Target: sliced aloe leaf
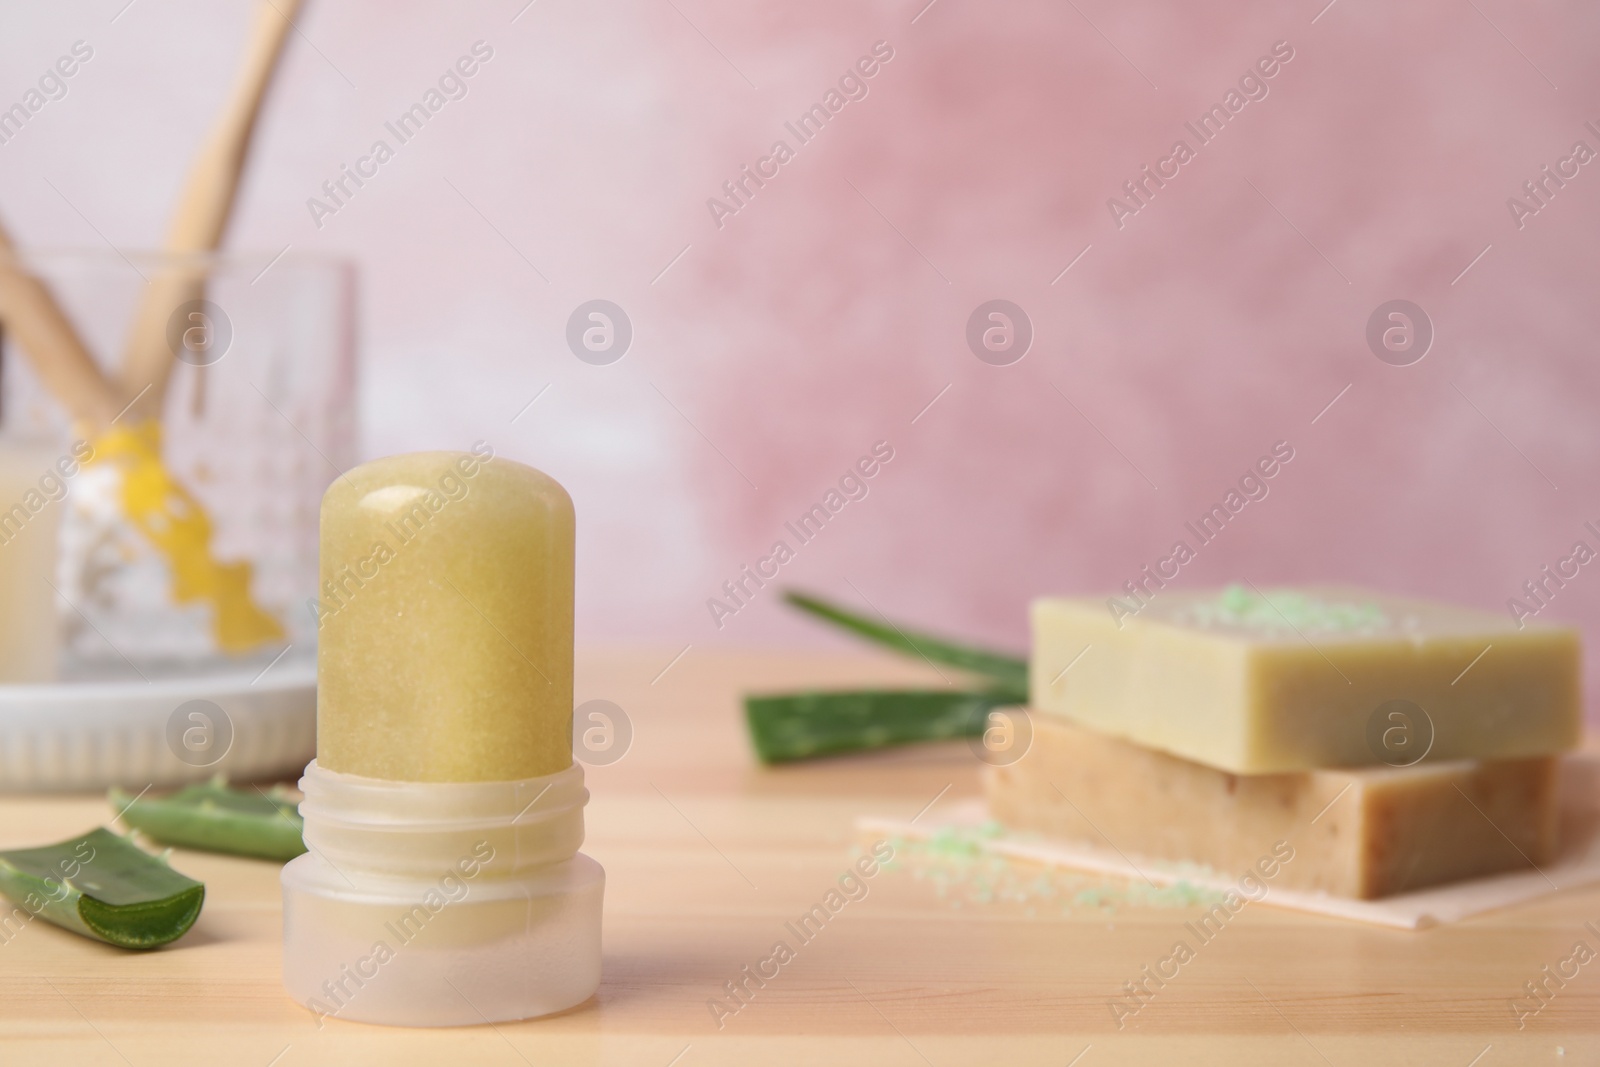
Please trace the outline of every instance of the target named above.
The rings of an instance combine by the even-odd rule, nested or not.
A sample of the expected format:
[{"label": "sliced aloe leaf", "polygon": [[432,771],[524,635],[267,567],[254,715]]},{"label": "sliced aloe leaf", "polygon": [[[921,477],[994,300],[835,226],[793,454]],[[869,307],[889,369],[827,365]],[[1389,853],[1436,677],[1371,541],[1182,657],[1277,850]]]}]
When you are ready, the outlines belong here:
[{"label": "sliced aloe leaf", "polygon": [[307,851],[302,839],[303,823],[296,802],[276,790],[267,793],[230,788],[223,779],[214,779],[207,783],[188,786],[166,797],[132,797],[117,788],[110,791],[109,800],[117,808],[123,821],[149,838],[166,845],[283,861]]},{"label": "sliced aloe leaf", "polygon": [[929,741],[982,735],[989,709],[1018,702],[1013,694],[996,690],[977,692],[942,690],[860,690],[852,691],[820,691],[745,697],[746,718],[755,750],[762,762],[773,763],[919,741]]},{"label": "sliced aloe leaf", "polygon": [[1028,665],[1025,659],[947,640],[901,626],[888,621],[876,621],[816,597],[795,591],[786,591],[783,595],[788,603],[816,617],[832,623],[889,649],[937,663],[969,671],[992,678],[1011,694],[1009,702],[1026,703],[1028,687]]},{"label": "sliced aloe leaf", "polygon": [[127,839],[102,827],[81,836],[43,847],[0,852],[0,892],[33,915],[85,936],[125,948],[150,949],[172,942],[189,930],[200,914],[204,898],[204,885],[171,869],[164,859],[148,854]]}]

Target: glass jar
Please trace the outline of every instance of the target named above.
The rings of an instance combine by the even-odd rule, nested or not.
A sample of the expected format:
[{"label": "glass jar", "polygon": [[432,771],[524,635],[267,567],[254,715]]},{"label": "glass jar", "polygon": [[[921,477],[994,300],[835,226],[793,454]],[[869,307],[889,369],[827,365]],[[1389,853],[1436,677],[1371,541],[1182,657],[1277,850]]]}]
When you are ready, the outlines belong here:
[{"label": "glass jar", "polygon": [[[54,619],[59,645],[55,676],[66,681],[156,678],[265,670],[278,663],[303,666],[315,653],[316,623],[307,605],[316,595],[319,503],[324,490],[355,457],[355,279],[352,265],[336,259],[272,253],[173,258],[162,254],[93,250],[28,253],[21,263],[48,285],[105,374],[114,379],[141,301],[153,280],[180,270],[204,275],[204,299],[184,301],[170,315],[166,336],[175,361],[162,398],[143,397],[115,420],[110,431],[84,440],[11,337],[0,346],[0,465],[38,465],[49,486],[42,509],[55,509]],[[159,423],[142,413],[159,409]]]}]

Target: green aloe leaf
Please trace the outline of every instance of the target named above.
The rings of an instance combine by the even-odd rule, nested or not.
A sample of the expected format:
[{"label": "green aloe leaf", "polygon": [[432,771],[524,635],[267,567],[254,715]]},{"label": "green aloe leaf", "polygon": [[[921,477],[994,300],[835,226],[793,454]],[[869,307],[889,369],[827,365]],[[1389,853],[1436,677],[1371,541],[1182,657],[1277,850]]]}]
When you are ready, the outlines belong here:
[{"label": "green aloe leaf", "polygon": [[819,598],[792,590],[782,594],[788,603],[820,619],[830,622],[877,644],[904,654],[979,674],[992,679],[1011,695],[1008,702],[1026,703],[1028,688],[1028,665],[1025,659],[939,638],[898,625],[888,620],[876,621]]},{"label": "green aloe leaf", "polygon": [[148,854],[127,839],[102,827],[81,836],[43,847],[0,852],[0,892],[29,913],[85,936],[125,948],[150,949],[172,942],[189,930],[200,914],[204,898],[204,885],[171,869],[164,859]]},{"label": "green aloe leaf", "polygon": [[1014,693],[997,690],[974,692],[946,690],[857,690],[853,691],[820,691],[745,697],[746,718],[757,755],[763,762],[774,763],[913,742],[982,735],[989,709],[1018,702]]},{"label": "green aloe leaf", "polygon": [[235,789],[219,778],[203,784],[191,785],[163,798],[135,797],[113,788],[108,796],[126,824],[153,840],[166,845],[283,861],[307,851],[302,839],[303,823],[296,803],[277,788],[269,792]]}]

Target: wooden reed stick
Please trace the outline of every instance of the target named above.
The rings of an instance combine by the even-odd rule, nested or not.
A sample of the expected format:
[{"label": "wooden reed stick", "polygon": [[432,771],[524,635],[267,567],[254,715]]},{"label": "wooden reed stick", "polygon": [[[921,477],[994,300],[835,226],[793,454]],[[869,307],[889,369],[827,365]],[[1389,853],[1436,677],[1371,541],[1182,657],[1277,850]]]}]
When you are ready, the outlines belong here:
[{"label": "wooden reed stick", "polygon": [[193,261],[173,263],[151,279],[125,346],[117,385],[137,416],[151,419],[160,415],[175,355],[168,338],[169,319],[183,304],[205,297],[208,264],[205,255],[217,249],[229,220],[258,114],[301,0],[259,0],[243,63],[223,111],[193,162],[167,236],[166,251],[174,256],[191,256]]},{"label": "wooden reed stick", "polygon": [[115,389],[102,372],[49,288],[17,259],[9,234],[0,224],[0,319],[13,335],[44,385],[63,405],[85,435],[94,437],[108,428],[122,406]]}]

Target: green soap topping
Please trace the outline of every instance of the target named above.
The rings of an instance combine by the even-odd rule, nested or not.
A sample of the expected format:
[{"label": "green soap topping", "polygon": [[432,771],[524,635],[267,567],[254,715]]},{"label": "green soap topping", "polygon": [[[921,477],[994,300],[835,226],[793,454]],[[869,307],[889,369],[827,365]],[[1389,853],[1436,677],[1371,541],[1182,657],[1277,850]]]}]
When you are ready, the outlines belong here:
[{"label": "green soap topping", "polygon": [[1174,620],[1204,627],[1232,628],[1269,633],[1350,633],[1381,629],[1390,626],[1390,620],[1375,603],[1325,600],[1291,589],[1278,589],[1259,595],[1242,585],[1234,584],[1227,587],[1213,599],[1200,601],[1185,606],[1175,613]]},{"label": "green soap topping", "polygon": [[1252,595],[1242,585],[1232,584],[1225,588],[1219,599],[1221,607],[1224,611],[1242,613],[1248,610],[1252,602]]}]

